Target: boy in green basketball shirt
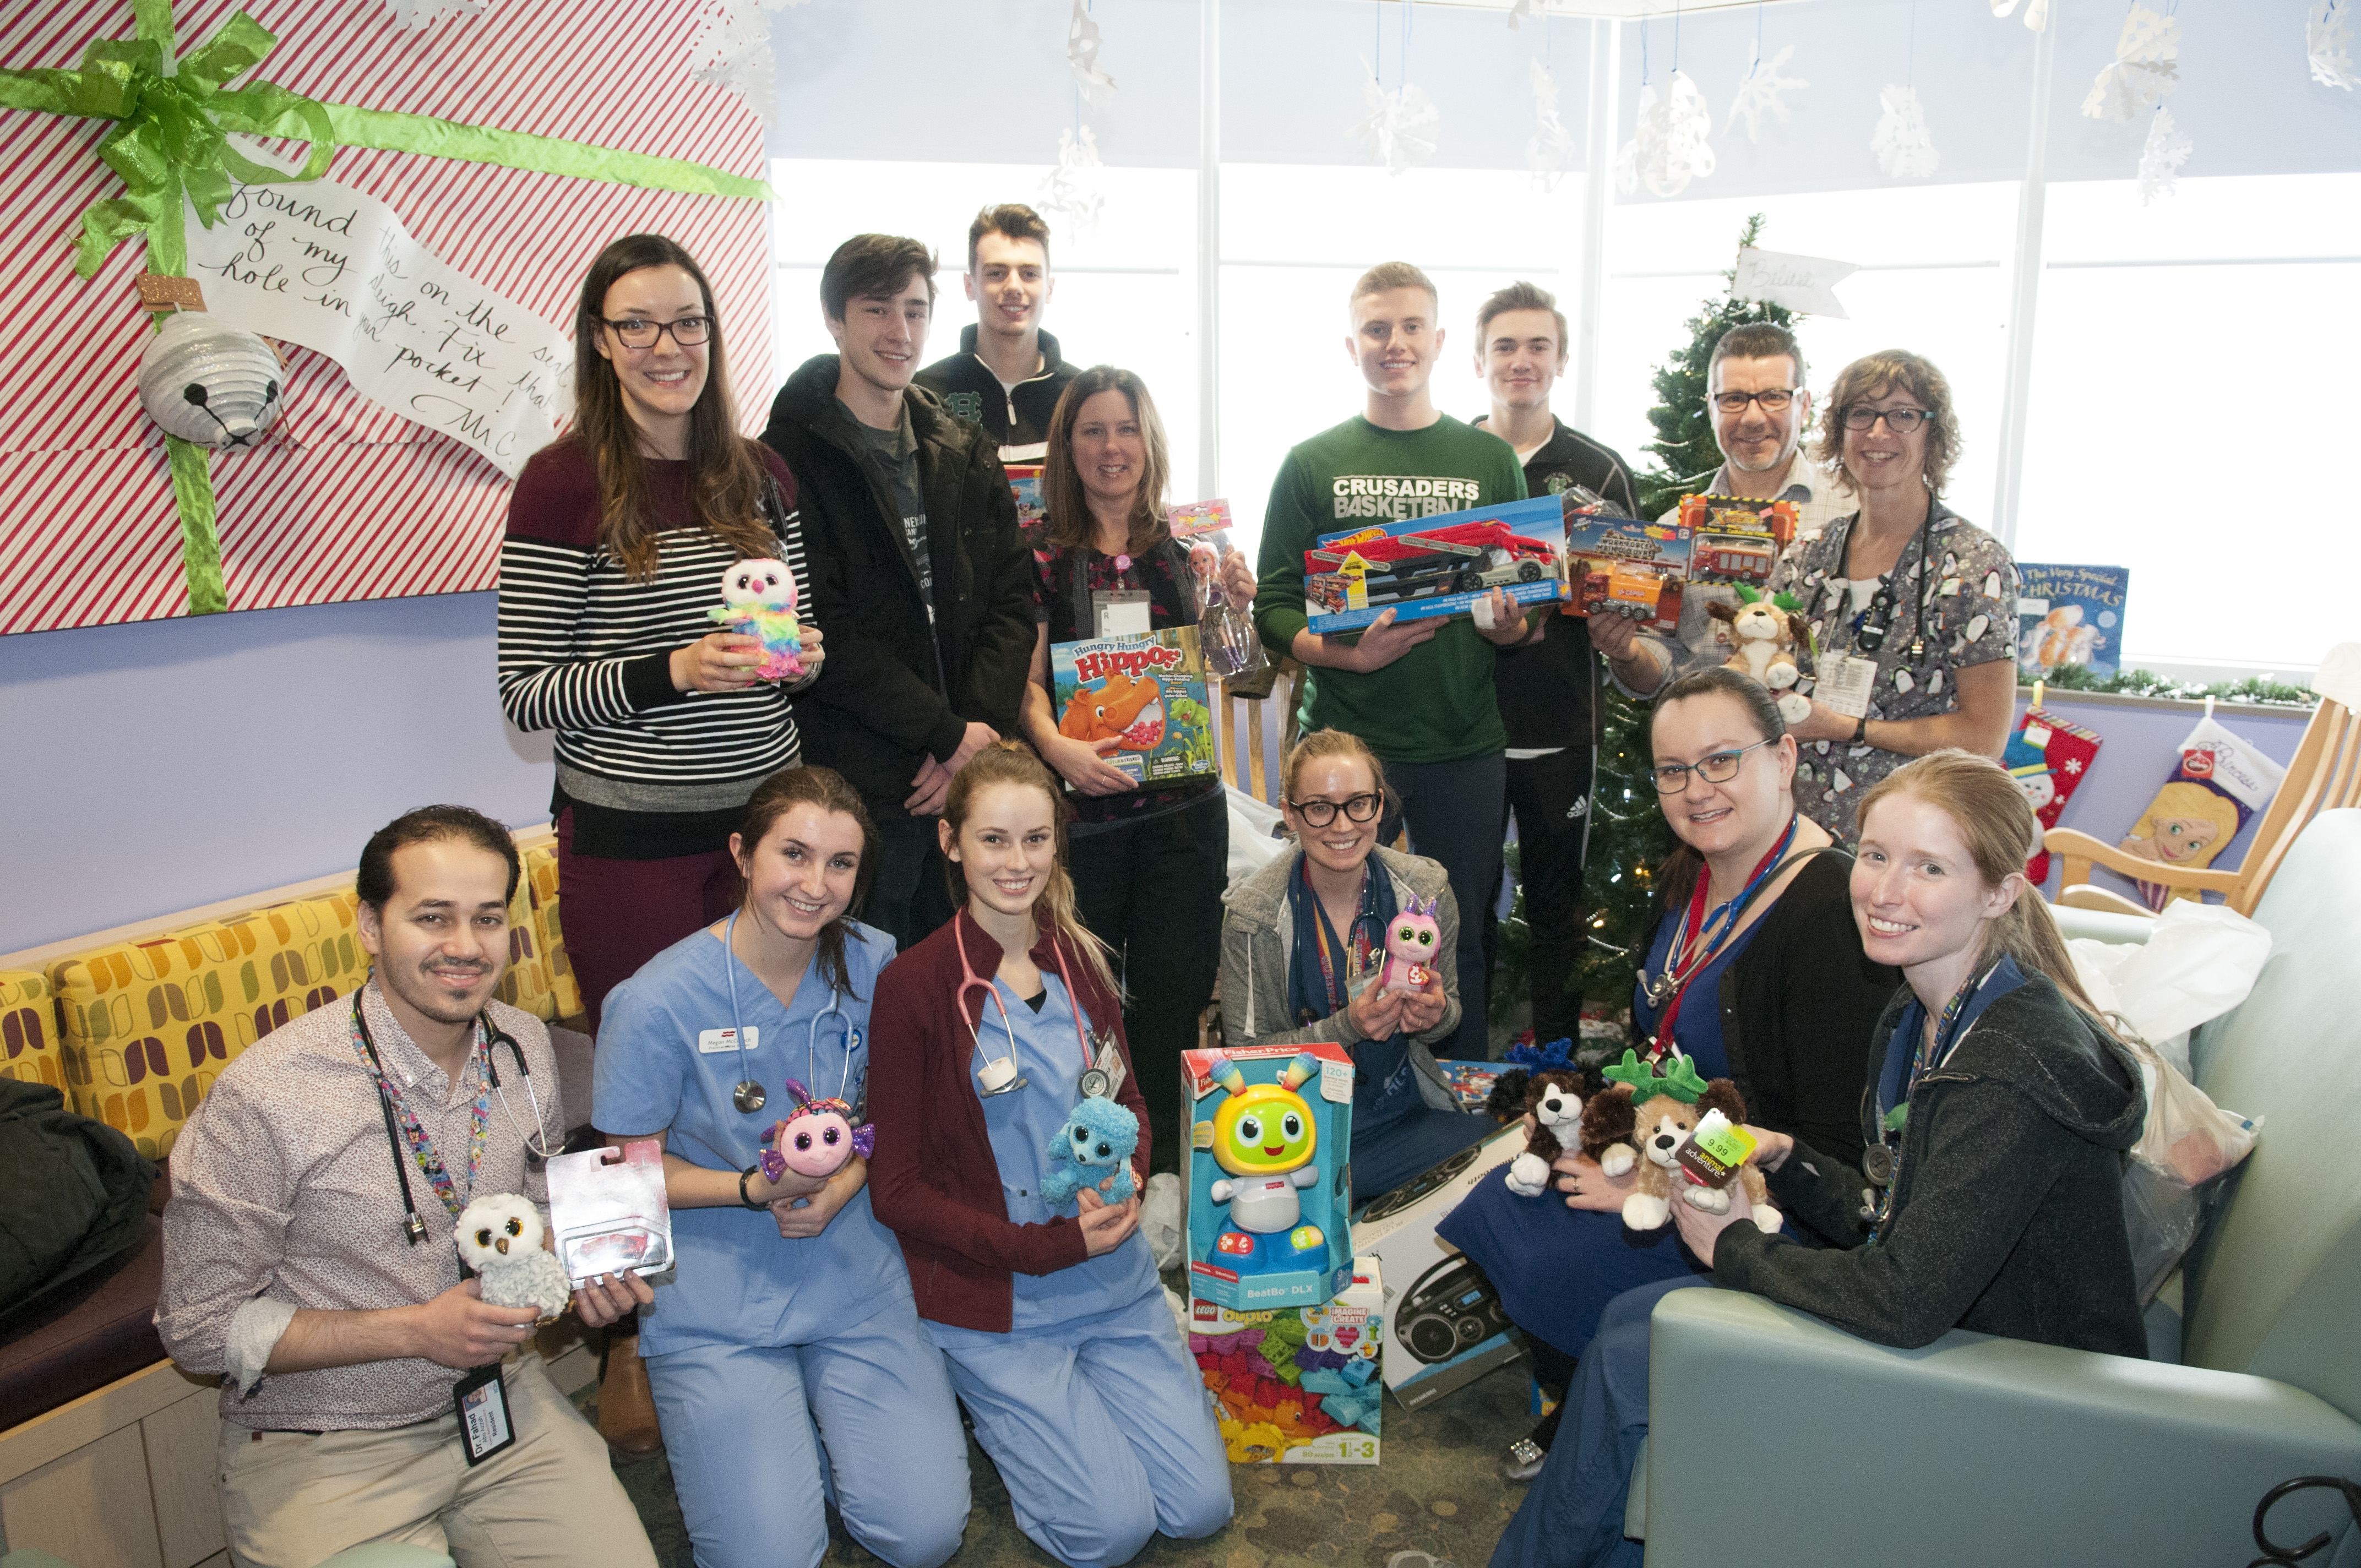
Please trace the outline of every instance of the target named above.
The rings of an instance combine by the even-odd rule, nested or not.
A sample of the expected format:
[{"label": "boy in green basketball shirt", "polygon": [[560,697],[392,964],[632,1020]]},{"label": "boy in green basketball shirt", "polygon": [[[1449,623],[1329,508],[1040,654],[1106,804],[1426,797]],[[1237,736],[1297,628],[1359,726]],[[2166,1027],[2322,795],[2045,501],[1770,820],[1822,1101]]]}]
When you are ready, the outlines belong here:
[{"label": "boy in green basketball shirt", "polygon": [[1379,839],[1386,843],[1406,819],[1414,850],[1444,865],[1458,908],[1457,982],[1463,1011],[1459,1035],[1446,1054],[1480,1060],[1488,1054],[1480,912],[1497,894],[1500,874],[1505,735],[1493,692],[1494,647],[1515,644],[1526,632],[1521,612],[1497,588],[1477,618],[1432,618],[1397,625],[1390,608],[1361,632],[1322,637],[1308,630],[1302,557],[1321,534],[1524,499],[1522,470],[1509,444],[1435,409],[1428,386],[1444,342],[1434,286],[1418,268],[1394,261],[1369,269],[1354,287],[1346,347],[1367,385],[1364,412],[1293,447],[1277,475],[1263,526],[1255,617],[1266,645],[1307,665],[1301,714],[1304,729],[1334,728],[1360,736],[1386,764],[1389,786]]}]

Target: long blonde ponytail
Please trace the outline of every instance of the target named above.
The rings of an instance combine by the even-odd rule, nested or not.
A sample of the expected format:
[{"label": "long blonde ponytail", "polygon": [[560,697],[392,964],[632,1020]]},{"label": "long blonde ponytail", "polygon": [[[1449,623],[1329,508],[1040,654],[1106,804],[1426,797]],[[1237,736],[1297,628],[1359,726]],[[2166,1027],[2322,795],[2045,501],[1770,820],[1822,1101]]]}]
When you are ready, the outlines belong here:
[{"label": "long blonde ponytail", "polygon": [[[1038,904],[1050,934],[1076,951],[1109,992],[1120,1000],[1123,992],[1113,972],[1108,947],[1084,926],[1079,917],[1074,885],[1067,868],[1068,824],[1073,813],[1047,766],[1022,742],[1005,739],[980,751],[954,775],[942,813],[955,840],[961,832],[976,794],[998,784],[1012,784],[1039,789],[1051,804],[1057,857]],[[959,868],[947,864],[946,871],[954,902],[963,906],[970,894]]]}]

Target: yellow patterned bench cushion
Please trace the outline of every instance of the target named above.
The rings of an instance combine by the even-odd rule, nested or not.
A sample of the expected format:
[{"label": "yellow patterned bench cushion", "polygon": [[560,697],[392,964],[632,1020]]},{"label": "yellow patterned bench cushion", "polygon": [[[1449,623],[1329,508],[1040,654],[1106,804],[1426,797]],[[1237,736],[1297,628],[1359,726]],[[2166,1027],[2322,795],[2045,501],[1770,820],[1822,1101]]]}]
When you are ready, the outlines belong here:
[{"label": "yellow patterned bench cushion", "polygon": [[59,1046],[58,1013],[54,995],[45,976],[33,971],[0,970],[0,1077],[47,1085],[67,1091]]},{"label": "yellow patterned bench cushion", "polygon": [[566,957],[559,919],[559,877],[557,855],[554,845],[544,845],[524,851],[525,883],[532,895],[531,919],[542,961],[548,967],[555,1018],[571,1018],[584,1012],[578,983]]},{"label": "yellow patterned bench cushion", "polygon": [[509,907],[509,964],[494,994],[500,1000],[547,1021],[560,1015],[533,907],[535,894],[528,861]]},{"label": "yellow patterned bench cushion", "polygon": [[356,895],[349,889],[266,907],[133,943],[119,944],[58,960],[48,972],[60,1004],[65,1073],[76,1110],[124,1131],[148,1157],[160,1160],[224,1064],[289,1019],[348,994],[367,978],[368,964],[355,930]]}]

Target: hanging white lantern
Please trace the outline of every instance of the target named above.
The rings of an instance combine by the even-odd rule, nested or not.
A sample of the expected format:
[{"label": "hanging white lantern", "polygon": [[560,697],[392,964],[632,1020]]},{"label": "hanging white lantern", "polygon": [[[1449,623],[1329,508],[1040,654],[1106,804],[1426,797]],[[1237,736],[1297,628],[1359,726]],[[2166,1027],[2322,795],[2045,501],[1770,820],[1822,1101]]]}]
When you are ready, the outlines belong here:
[{"label": "hanging white lantern", "polygon": [[283,367],[264,339],[217,322],[203,313],[182,311],[169,317],[144,351],[139,377],[140,397],[151,419],[171,434],[198,444],[214,447],[247,446],[273,424],[280,415]]}]

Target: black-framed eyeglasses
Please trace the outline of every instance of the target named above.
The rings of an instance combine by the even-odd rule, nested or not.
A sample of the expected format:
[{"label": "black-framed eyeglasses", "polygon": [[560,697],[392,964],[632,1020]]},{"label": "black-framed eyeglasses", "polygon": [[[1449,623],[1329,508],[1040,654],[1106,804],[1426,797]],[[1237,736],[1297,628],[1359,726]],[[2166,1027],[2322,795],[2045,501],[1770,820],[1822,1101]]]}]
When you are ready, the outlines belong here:
[{"label": "black-framed eyeglasses", "polygon": [[653,322],[642,318],[628,318],[620,321],[599,318],[624,346],[638,349],[653,347],[663,334],[670,333],[675,343],[685,347],[702,345],[710,338],[713,325],[711,318],[692,314],[669,323]]},{"label": "black-framed eyeglasses", "polygon": [[1353,822],[1367,822],[1376,817],[1382,805],[1382,792],[1371,794],[1357,794],[1340,803],[1322,798],[1300,801],[1290,800],[1287,803],[1312,827],[1324,827],[1333,823],[1339,809]]},{"label": "black-framed eyeglasses", "polygon": [[1894,433],[1910,435],[1934,416],[1930,411],[1910,407],[1879,410],[1861,405],[1855,405],[1845,410],[1841,417],[1843,428],[1857,432],[1868,432],[1882,417]]},{"label": "black-framed eyeglasses", "polygon": [[1801,392],[1802,389],[1774,389],[1756,392],[1729,391],[1713,394],[1709,400],[1721,413],[1732,415],[1742,414],[1751,402],[1758,402],[1766,413],[1774,414],[1784,411]]},{"label": "black-framed eyeglasses", "polygon": [[1771,743],[1768,739],[1735,750],[1715,752],[1692,763],[1663,763],[1652,768],[1650,775],[1659,794],[1669,795],[1685,792],[1692,771],[1710,784],[1727,783],[1737,777],[1746,752]]}]

